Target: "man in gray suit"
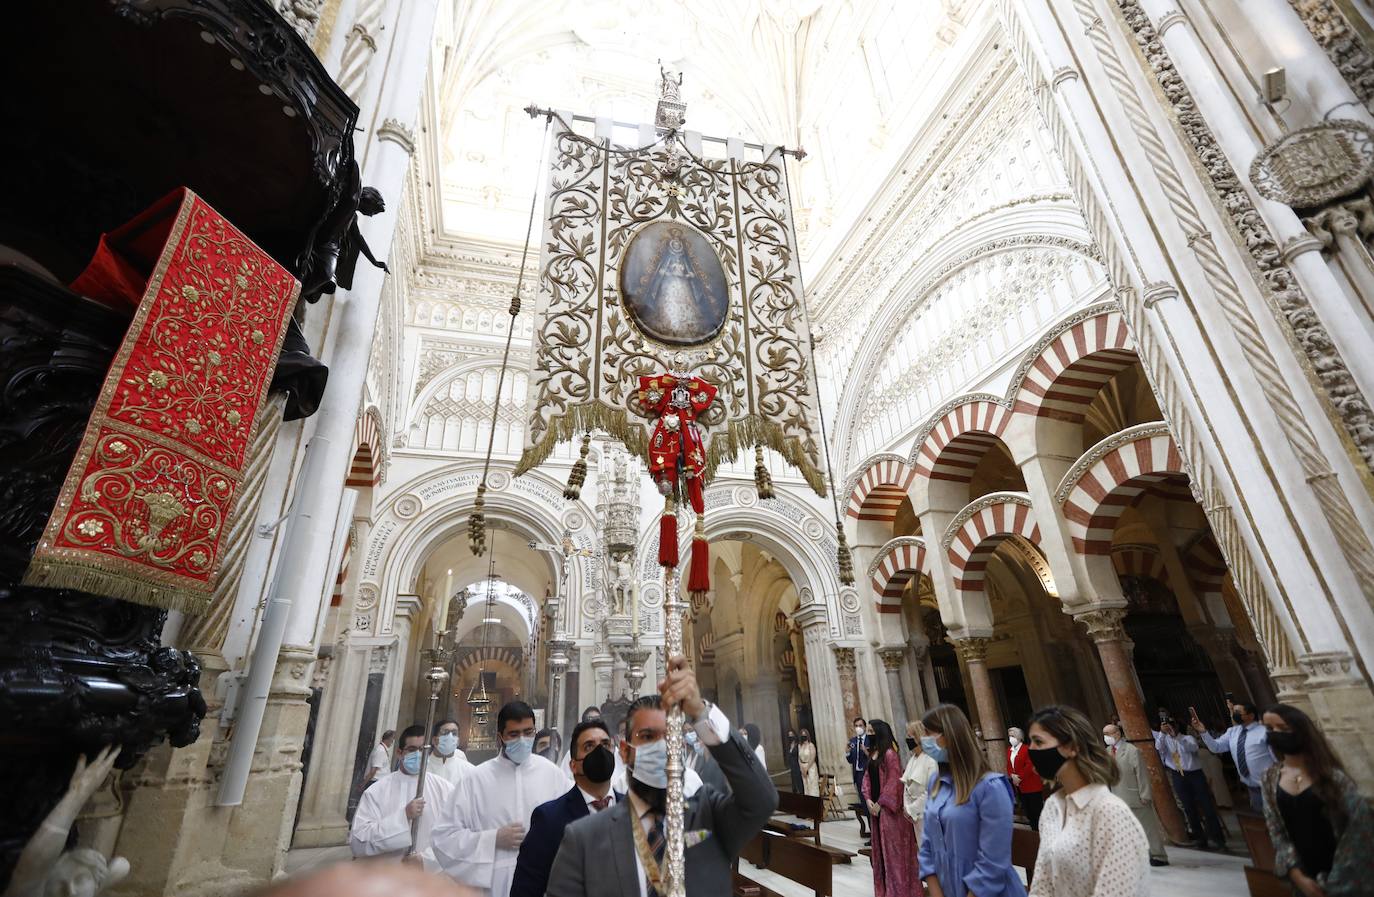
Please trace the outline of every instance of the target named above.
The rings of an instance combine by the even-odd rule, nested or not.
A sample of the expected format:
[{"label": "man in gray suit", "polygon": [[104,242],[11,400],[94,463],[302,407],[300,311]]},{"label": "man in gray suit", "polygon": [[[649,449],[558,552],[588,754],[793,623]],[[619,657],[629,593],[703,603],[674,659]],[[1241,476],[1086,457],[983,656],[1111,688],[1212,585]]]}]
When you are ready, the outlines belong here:
[{"label": "man in gray suit", "polygon": [[667,676],[659,685],[660,695],[640,697],[627,713],[627,737],[619,749],[630,772],[628,800],[618,801],[612,809],[580,819],[566,828],[548,880],[547,897],[659,897],[665,853],[663,842],[663,813],[666,797],[666,710],[680,703],[686,717],[734,790],[728,795],[706,784],[687,802],[684,816],[686,888],[687,897],[718,897],[732,893],[732,863],[744,845],[760,831],[778,805],[777,790],[745,740],[734,731],[722,711],[701,698],[694,672],[680,655],[669,659]]},{"label": "man in gray suit", "polygon": [[1146,834],[1149,846],[1149,859],[1152,866],[1169,866],[1163,833],[1152,803],[1153,795],[1147,767],[1137,746],[1126,740],[1120,726],[1110,723],[1103,727],[1104,740],[1113,755],[1121,774],[1120,781],[1111,791],[1126,803],[1140,823]]}]

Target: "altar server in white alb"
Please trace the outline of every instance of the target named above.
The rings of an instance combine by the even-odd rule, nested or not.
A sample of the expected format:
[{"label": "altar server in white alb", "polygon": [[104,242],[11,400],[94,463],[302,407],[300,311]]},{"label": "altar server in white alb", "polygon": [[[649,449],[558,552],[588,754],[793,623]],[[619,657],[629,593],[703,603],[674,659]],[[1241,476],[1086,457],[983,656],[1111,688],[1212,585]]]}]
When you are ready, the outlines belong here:
[{"label": "altar server in white alb", "polygon": [[437,820],[432,839],[433,856],[440,869],[460,883],[477,888],[482,897],[508,897],[520,848],[535,807],[563,795],[574,783],[556,764],[532,753],[536,731],[534,711],[524,702],[514,701],[503,706],[497,717],[497,729],[502,746],[499,755],[481,764],[461,779]]},{"label": "altar server in white alb", "polygon": [[436,819],[441,808],[450,803],[453,796],[453,785],[443,778],[432,774],[432,765],[426,776],[423,798],[416,798],[417,779],[426,742],[424,726],[414,725],[401,732],[399,752],[400,763],[396,771],[382,774],[362,795],[351,827],[349,842],[354,857],[403,857],[411,842],[411,820],[418,818],[415,853],[428,863],[427,853]]},{"label": "altar server in white alb", "polygon": [[459,723],[451,718],[437,722],[432,733],[434,749],[429,762],[428,771],[445,779],[455,786],[458,782],[475,768],[468,760],[465,753],[459,748]]}]

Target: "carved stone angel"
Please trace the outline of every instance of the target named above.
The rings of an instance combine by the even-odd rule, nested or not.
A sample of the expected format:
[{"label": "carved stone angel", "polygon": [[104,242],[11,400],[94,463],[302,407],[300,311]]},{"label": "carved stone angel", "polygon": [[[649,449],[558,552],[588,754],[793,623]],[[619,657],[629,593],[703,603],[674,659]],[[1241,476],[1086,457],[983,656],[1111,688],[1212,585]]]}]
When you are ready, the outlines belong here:
[{"label": "carved stone angel", "polygon": [[107,858],[92,848],[77,848],[63,853],[72,826],[78,814],[109,774],[120,752],[120,747],[107,745],[89,766],[84,755],[78,758],[68,789],[24,847],[3,897],[94,897],[129,875],[129,862],[122,857]]}]

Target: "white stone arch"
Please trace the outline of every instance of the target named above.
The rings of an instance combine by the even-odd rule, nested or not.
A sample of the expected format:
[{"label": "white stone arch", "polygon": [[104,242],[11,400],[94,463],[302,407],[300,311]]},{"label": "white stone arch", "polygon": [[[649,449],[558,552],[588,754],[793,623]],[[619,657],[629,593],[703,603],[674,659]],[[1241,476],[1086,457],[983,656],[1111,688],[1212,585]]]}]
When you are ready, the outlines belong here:
[{"label": "white stone arch", "polygon": [[[478,458],[439,467],[400,486],[379,508],[364,562],[361,588],[370,588],[379,602],[377,616],[383,631],[389,631],[397,595],[408,592],[428,556],[438,546],[455,537],[465,536],[483,463]],[[486,504],[487,525],[512,530],[529,539],[552,545],[560,544],[564,528],[570,529],[577,547],[593,547],[595,514],[582,500],[570,503],[562,498],[562,484],[536,470],[514,479],[506,469],[496,468],[489,477]],[[562,597],[570,599],[567,609],[568,632],[578,632],[581,598],[593,578],[585,560],[572,562]],[[552,555],[541,553],[555,589],[561,572]]]},{"label": "white stone arch", "polygon": [[[1023,214],[962,226],[909,268],[905,275],[887,292],[891,296],[910,297],[881,305],[866,328],[864,337],[854,353],[855,360],[845,376],[846,387],[839,398],[834,431],[848,434],[840,448],[840,464],[846,468],[854,466],[859,418],[878,378],[879,367],[888,356],[890,344],[905,330],[900,325],[923,307],[949,280],[971,266],[1000,255],[1029,249],[1089,262],[1098,273],[1098,260],[1078,218],[1060,216],[1051,222]],[[876,446],[868,446],[867,453],[882,450]],[[1066,307],[1052,316],[1057,317],[1068,311]]]},{"label": "white stone arch", "polygon": [[[488,386],[494,387],[499,378],[500,360],[494,357],[484,356],[466,360],[443,371],[430,380],[409,406],[404,421],[404,432],[410,447],[437,450],[484,451],[486,446],[482,427],[490,425],[490,403],[487,396]],[[442,442],[436,447],[423,431],[416,435],[415,428],[424,424],[424,412],[431,402],[448,393],[457,380],[469,381],[475,376],[479,378],[478,397],[465,400],[483,407],[483,412],[473,416],[475,440],[472,446],[464,446],[462,433],[456,449],[445,449]],[[507,371],[500,392],[504,399],[497,397],[507,409],[514,411],[504,415],[508,444],[513,442],[517,448],[523,436],[524,422],[523,410],[528,395],[529,372],[513,364]],[[496,452],[502,451],[499,437]],[[472,389],[469,382],[465,389]]]}]

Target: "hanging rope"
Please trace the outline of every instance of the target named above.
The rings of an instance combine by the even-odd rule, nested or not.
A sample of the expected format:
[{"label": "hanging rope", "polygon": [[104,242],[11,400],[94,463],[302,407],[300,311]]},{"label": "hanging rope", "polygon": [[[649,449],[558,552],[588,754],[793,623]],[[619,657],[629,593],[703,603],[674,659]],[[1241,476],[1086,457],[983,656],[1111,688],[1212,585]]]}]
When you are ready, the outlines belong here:
[{"label": "hanging rope", "polygon": [[[824,412],[819,391],[819,372],[815,362],[814,341],[810,331],[811,321],[807,307],[805,287],[800,275],[800,265],[798,265],[798,284],[803,318],[807,321],[808,335],[807,350],[812,370],[817,382],[816,404],[821,431],[826,472],[829,483],[835,522],[837,542],[837,564],[840,583],[852,586],[855,582],[852,554],[848,545],[839,508],[837,489],[831,464],[829,444]],[[789,209],[791,206],[790,177],[786,153],[782,158],[785,185],[787,189]]]},{"label": "hanging rope", "polygon": [[[481,480],[478,485],[474,509],[469,519],[469,544],[472,555],[479,556],[485,551],[485,497],[494,444],[495,432],[498,424],[501,395],[508,366],[512,341],[521,307],[521,295],[525,270],[536,212],[539,192],[538,185],[543,169],[543,155],[541,151],[537,164],[535,186],[531,200],[525,239],[521,255],[516,287],[509,306],[510,322],[508,328],[493,406],[492,417]],[[542,146],[546,146],[550,120],[546,118]]]}]

